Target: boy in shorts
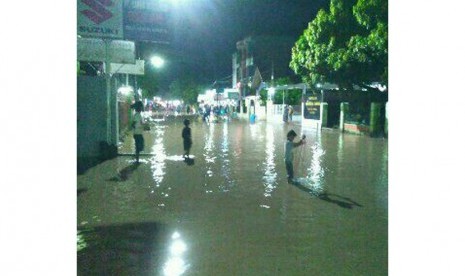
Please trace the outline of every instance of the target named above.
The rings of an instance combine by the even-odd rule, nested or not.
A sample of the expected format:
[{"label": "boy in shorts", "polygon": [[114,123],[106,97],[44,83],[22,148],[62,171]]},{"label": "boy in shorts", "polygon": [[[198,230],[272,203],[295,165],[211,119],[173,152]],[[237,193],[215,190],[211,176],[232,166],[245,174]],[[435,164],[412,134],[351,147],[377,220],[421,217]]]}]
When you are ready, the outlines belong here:
[{"label": "boy in shorts", "polygon": [[298,142],[293,142],[295,138],[297,135],[295,131],[294,130],[290,130],[287,134],[287,140],[285,146],[285,162],[289,185],[294,183],[293,156],[293,148],[300,146],[305,143],[305,135],[303,135],[301,140]]}]

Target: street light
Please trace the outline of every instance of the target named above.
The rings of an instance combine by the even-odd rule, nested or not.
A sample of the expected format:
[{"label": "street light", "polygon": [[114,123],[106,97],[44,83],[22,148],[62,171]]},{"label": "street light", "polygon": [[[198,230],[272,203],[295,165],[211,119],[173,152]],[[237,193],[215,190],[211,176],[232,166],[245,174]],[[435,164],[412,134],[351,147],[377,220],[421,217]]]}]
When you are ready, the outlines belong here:
[{"label": "street light", "polygon": [[161,68],[164,64],[165,60],[158,56],[153,56],[150,60],[152,65],[156,68]]}]

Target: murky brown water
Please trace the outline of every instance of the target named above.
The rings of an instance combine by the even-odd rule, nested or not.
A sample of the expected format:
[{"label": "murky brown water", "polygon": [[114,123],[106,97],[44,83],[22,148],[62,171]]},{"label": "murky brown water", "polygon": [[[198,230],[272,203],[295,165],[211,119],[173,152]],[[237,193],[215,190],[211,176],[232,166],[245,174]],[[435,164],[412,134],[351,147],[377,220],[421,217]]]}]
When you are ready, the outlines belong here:
[{"label": "murky brown water", "polygon": [[[300,125],[286,125],[261,122],[253,125],[243,122],[208,124],[196,121],[191,125],[194,144],[191,151],[194,164],[186,164],[181,157],[183,152],[181,134],[183,124],[179,122],[160,122],[145,133],[146,151],[139,166],[134,165],[132,156],[121,156],[90,169],[83,175],[78,176],[78,188],[88,188],[78,198],[78,226],[86,231],[80,233],[81,249],[78,253],[78,266],[80,274],[84,275],[92,271],[98,274],[114,273],[122,275],[240,275],[387,275],[388,237],[387,169],[388,157],[387,140],[339,133],[335,130],[301,129]],[[295,175],[301,179],[301,185],[287,185],[284,161],[285,134],[291,129],[307,135],[307,144],[295,150]],[[133,153],[133,140],[128,138],[119,153]],[[102,252],[106,252],[105,259],[101,259]],[[102,240],[107,246],[101,247]]]}]

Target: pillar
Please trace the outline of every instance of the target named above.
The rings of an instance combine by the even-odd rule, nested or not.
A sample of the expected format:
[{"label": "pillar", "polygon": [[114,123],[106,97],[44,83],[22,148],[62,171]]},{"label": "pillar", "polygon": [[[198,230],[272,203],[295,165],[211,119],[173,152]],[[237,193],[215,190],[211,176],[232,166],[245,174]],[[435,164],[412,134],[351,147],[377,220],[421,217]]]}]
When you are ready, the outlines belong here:
[{"label": "pillar", "polygon": [[340,105],[340,127],[339,125],[340,131],[344,132],[344,128],[345,118],[347,117],[349,110],[349,103],[345,102],[341,102]]},{"label": "pillar", "polygon": [[388,136],[388,102],[386,102],[385,107],[385,119],[384,130],[385,136]]},{"label": "pillar", "polygon": [[328,103],[324,102],[323,101],[320,105],[320,127],[327,127],[328,113]]},{"label": "pillar", "polygon": [[373,136],[379,135],[381,131],[381,123],[380,125],[381,110],[382,104],[380,103],[371,103],[370,114],[370,135]]}]

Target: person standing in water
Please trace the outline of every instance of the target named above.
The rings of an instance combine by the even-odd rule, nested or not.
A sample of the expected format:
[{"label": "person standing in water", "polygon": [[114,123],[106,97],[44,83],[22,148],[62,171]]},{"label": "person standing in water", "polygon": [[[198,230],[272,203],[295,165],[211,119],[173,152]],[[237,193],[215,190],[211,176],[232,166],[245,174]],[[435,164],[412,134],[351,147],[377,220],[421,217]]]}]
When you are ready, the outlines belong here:
[{"label": "person standing in water", "polygon": [[192,143],[191,130],[189,126],[190,125],[190,121],[187,119],[185,119],[184,122],[185,127],[183,128],[182,133],[183,142],[184,148],[184,153],[183,157],[186,159],[189,159],[190,147],[191,149]]},{"label": "person standing in water", "polygon": [[136,164],[139,164],[139,157],[140,153],[144,148],[143,127],[144,122],[141,114],[143,107],[143,105],[141,101],[136,101],[132,106],[135,110],[136,111],[131,124],[133,131],[133,135],[135,143],[135,150]]},{"label": "person standing in water", "polygon": [[292,106],[289,106],[289,112],[288,110],[289,114],[289,121],[292,122],[294,110]]},{"label": "person standing in water", "polygon": [[289,109],[287,104],[286,106],[285,104],[283,112],[283,122],[286,123],[288,122]]},{"label": "person standing in water", "polygon": [[301,140],[298,142],[293,142],[295,138],[297,135],[295,131],[294,130],[290,130],[287,134],[287,140],[285,146],[285,162],[287,174],[288,183],[293,184],[295,180],[294,181],[293,156],[293,148],[300,146],[305,143],[305,135],[303,135]]}]

